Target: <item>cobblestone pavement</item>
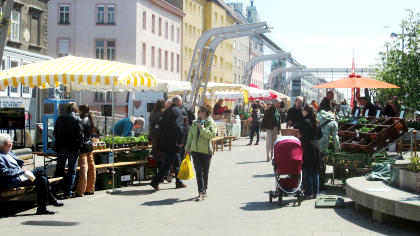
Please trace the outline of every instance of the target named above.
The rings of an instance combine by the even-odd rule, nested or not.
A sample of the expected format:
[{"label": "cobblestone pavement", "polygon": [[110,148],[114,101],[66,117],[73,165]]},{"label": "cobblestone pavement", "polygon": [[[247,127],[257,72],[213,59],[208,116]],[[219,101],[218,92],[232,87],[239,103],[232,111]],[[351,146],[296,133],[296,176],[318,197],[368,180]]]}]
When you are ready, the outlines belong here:
[{"label": "cobblestone pavement", "polygon": [[[274,203],[268,203],[268,191],[274,187],[271,164],[265,161],[265,141],[261,142],[259,146],[245,146],[247,139],[235,141],[232,151],[217,152],[212,159],[209,181],[208,199],[200,202],[192,201],[197,195],[195,179],[186,182],[189,186],[185,189],[174,189],[175,184],[161,184],[161,191],[155,192],[144,182],[137,186],[124,188],[122,194],[110,195],[98,190],[93,196],[65,200],[65,206],[61,208],[49,207],[57,213],[52,216],[35,216],[35,209],[24,211],[13,217],[0,218],[0,235],[148,235],[278,235],[420,235],[418,223],[410,222],[403,222],[392,224],[380,224],[372,221],[369,214],[356,212],[351,201],[346,198],[346,209],[314,209],[314,200],[304,201],[300,207],[294,207],[290,204],[280,208]],[[330,194],[344,194],[343,190],[338,187],[330,187]],[[291,203],[292,198],[285,200]]]}]

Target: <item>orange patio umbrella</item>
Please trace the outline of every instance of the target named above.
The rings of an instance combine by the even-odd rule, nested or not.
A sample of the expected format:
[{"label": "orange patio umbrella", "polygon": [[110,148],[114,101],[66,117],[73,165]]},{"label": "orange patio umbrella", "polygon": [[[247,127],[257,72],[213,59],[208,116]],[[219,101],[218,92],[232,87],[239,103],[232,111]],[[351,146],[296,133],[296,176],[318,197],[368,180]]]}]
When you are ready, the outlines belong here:
[{"label": "orange patio umbrella", "polygon": [[344,78],[334,81],[321,84],[315,86],[312,88],[401,88],[397,86],[389,83],[383,82],[373,79],[363,77],[359,75],[352,74],[348,77]]}]

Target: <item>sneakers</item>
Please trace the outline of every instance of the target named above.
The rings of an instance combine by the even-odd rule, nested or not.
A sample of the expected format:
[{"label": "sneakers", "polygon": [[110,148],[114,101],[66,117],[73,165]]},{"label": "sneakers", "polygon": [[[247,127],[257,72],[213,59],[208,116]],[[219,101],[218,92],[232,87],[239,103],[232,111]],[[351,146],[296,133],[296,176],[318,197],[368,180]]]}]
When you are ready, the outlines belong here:
[{"label": "sneakers", "polygon": [[194,200],[196,201],[200,201],[203,200],[203,196],[202,193],[199,193],[198,197]]},{"label": "sneakers", "polygon": [[199,193],[198,197],[194,200],[197,201],[202,201],[206,199],[207,198],[207,194],[203,193]]}]

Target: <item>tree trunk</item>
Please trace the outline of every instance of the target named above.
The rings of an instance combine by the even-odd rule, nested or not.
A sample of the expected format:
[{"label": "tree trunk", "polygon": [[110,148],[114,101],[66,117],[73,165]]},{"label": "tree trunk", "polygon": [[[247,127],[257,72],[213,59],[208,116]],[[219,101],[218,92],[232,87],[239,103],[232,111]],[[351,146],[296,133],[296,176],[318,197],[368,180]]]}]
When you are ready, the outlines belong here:
[{"label": "tree trunk", "polygon": [[[14,2],[14,0],[6,0],[6,3],[4,8],[3,9],[3,21],[1,26],[0,27],[0,57],[2,60],[7,37],[8,31],[11,18],[11,14]],[[3,0],[2,3],[4,6]]]}]

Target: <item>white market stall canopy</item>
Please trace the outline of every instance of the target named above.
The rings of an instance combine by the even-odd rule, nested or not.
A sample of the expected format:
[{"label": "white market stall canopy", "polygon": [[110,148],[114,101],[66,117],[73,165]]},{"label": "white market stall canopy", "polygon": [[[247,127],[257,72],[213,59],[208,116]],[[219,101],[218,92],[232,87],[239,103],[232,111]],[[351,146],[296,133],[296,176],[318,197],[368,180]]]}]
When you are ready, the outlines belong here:
[{"label": "white market stall canopy", "polygon": [[209,82],[207,86],[207,90],[216,91],[234,91],[238,92],[242,91],[246,89],[246,86],[245,86],[241,84],[229,84],[221,83]]},{"label": "white market stall canopy", "polygon": [[171,93],[184,92],[191,91],[191,83],[187,81],[166,80],[160,80],[159,78],[158,83],[156,90],[165,91],[163,92]]},{"label": "white market stall canopy", "polygon": [[23,86],[45,88],[62,85],[70,86],[72,90],[156,90],[158,82],[146,67],[112,61],[94,59],[71,56],[67,56],[59,58],[13,68],[0,72],[0,89],[4,89],[8,86],[16,87],[22,84]]},{"label": "white market stall canopy", "polygon": [[221,99],[231,101],[242,99],[244,99],[244,94],[241,92],[229,92],[219,91],[221,92],[207,93],[206,94],[206,95],[208,99],[217,99],[215,100]]}]

